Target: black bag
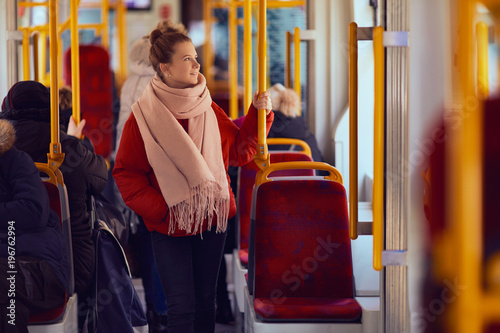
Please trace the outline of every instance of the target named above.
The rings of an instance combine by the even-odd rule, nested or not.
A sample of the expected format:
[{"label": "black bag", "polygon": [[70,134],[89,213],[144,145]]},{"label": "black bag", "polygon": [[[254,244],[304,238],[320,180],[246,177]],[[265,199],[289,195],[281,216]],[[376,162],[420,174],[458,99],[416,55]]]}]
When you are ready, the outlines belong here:
[{"label": "black bag", "polygon": [[132,282],[129,267],[124,253],[120,244],[111,231],[103,221],[96,220],[93,231],[93,238],[96,249],[96,262],[95,277],[90,296],[92,305],[87,319],[90,327],[89,332],[102,332],[139,333],[148,331],[148,325],[145,313],[139,298]]}]

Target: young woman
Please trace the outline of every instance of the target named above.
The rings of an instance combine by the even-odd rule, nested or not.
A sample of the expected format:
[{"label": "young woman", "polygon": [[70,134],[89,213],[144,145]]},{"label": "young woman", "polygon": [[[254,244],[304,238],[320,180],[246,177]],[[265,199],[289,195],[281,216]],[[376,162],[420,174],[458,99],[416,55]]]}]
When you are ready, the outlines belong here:
[{"label": "young woman", "polygon": [[168,305],[168,333],[213,332],[215,325],[215,299],[217,275],[222,256],[228,218],[235,215],[236,204],[229,186],[228,165],[238,166],[248,163],[256,153],[257,131],[257,109],[267,109],[267,131],[271,126],[273,118],[272,107],[268,92],[256,93],[241,129],[234,125],[221,108],[212,102],[204,77],[201,73],[195,49],[189,37],[179,33],[164,33],[155,29],[150,35],[151,46],[150,61],[157,74],[149,83],[140,99],[132,107],[132,112],[124,127],[113,173],[125,203],[144,219],[145,225],[152,234],[153,248]]}]

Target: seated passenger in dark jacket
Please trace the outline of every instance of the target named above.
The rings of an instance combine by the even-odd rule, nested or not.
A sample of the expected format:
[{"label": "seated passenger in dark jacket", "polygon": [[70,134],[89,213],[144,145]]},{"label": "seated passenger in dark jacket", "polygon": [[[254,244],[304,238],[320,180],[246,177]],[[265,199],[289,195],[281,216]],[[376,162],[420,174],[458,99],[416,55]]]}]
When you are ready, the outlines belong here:
[{"label": "seated passenger in dark jacket", "polygon": [[[299,116],[300,101],[299,97],[295,91],[289,88],[285,88],[280,84],[276,84],[270,88],[272,104],[274,109],[275,116],[273,124],[267,138],[290,138],[303,140],[310,146],[313,160],[317,162],[323,162],[324,160],[314,135],[309,130],[305,119]],[[289,146],[283,145],[271,145],[268,150],[288,150]]]},{"label": "seated passenger in dark jacket", "polygon": [[[79,139],[60,131],[60,140],[65,159],[60,167],[68,193],[71,227],[74,266],[75,284],[76,291],[79,295],[79,301],[82,301],[92,279],[94,271],[95,260],[90,221],[88,212],[87,199],[90,195],[97,195],[104,189],[107,179],[107,169],[104,159],[100,156],[93,153],[83,146]],[[12,87],[3,101],[0,119],[6,119],[12,121],[17,134],[16,147],[20,150],[27,152],[35,162],[46,162],[48,150],[51,138],[50,133],[50,97],[48,89],[37,81],[23,81],[17,83]]]},{"label": "seated passenger in dark jacket", "polygon": [[61,306],[65,300],[65,290],[64,286],[68,285],[69,276],[68,272],[69,258],[63,255],[62,234],[59,219],[54,211],[50,210],[48,196],[33,160],[25,153],[14,148],[15,132],[13,127],[7,120],[0,120],[0,311],[0,332],[28,332],[27,327],[29,316]]}]

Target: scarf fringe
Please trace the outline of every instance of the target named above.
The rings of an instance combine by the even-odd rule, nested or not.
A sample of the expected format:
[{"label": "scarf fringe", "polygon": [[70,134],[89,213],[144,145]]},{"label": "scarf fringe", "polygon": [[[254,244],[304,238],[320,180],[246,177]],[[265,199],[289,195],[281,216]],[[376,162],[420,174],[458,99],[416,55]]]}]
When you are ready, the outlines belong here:
[{"label": "scarf fringe", "polygon": [[216,233],[226,232],[227,226],[227,222],[229,213],[230,199],[222,194],[228,189],[220,189],[217,183],[212,181],[207,181],[190,189],[190,194],[189,198],[169,208],[170,210],[170,220],[168,234],[173,234],[178,229],[186,231],[186,233],[196,234],[200,232],[205,218],[208,222],[208,230],[211,230],[214,214],[217,218]]}]

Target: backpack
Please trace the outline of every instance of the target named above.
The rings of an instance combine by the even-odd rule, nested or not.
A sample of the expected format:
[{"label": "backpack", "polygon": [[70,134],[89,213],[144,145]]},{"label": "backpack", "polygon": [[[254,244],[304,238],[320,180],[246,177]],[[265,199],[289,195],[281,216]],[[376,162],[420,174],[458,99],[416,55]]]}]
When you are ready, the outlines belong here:
[{"label": "backpack", "polygon": [[145,313],[141,303],[133,285],[129,268],[124,252],[118,241],[111,231],[104,222],[100,220],[96,220],[93,231],[93,238],[96,250],[96,264],[94,282],[91,287],[92,289],[91,295],[92,303],[88,318],[90,327],[89,332],[108,333],[108,332],[133,333],[144,333],[148,332],[148,325]]}]

